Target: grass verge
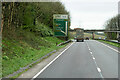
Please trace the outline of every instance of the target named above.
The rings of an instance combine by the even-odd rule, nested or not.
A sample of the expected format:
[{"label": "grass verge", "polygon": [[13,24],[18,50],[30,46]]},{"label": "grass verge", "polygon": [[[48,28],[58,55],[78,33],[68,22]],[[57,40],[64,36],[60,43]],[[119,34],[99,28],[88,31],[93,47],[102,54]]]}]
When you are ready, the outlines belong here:
[{"label": "grass verge", "polygon": [[120,44],[112,42],[101,40],[97,40],[101,42],[102,42],[115,46],[120,48]]},{"label": "grass verge", "polygon": [[[18,74],[12,77],[9,78],[14,79],[15,79],[19,77],[20,75],[30,69],[26,69],[25,71],[21,72]],[[31,65],[30,68],[39,63],[50,56],[56,52],[53,53],[41,60]],[[66,43],[65,45],[59,46],[60,47],[55,50],[57,51],[62,48],[68,45]]]},{"label": "grass verge", "polygon": [[12,34],[7,34],[3,36],[2,43],[2,77],[4,77],[10,74],[11,74],[16,71],[23,67],[24,67],[40,58],[44,56],[50,52],[54,50],[57,50],[64,46],[56,46],[56,42],[58,44],[64,41],[62,40],[61,40],[55,37],[50,36],[48,37],[42,37],[38,35],[36,35],[33,33],[29,31],[18,30],[18,31],[10,33]]}]

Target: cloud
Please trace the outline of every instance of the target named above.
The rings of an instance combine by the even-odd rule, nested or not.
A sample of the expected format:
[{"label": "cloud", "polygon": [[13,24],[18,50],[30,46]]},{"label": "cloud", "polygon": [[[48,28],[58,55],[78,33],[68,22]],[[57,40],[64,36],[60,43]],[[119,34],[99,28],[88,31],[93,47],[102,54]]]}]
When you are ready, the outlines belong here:
[{"label": "cloud", "polygon": [[70,11],[71,19],[71,28],[80,27],[87,29],[99,29],[104,28],[103,26],[106,21],[114,16],[116,16],[118,12],[118,1],[120,0],[62,0],[62,1],[66,7],[67,10]]},{"label": "cloud", "polygon": [[120,0],[59,0],[66,3],[73,3],[75,2],[79,3],[77,2],[82,3],[86,3],[84,2],[88,3],[99,2],[97,3],[104,2],[118,2]]}]

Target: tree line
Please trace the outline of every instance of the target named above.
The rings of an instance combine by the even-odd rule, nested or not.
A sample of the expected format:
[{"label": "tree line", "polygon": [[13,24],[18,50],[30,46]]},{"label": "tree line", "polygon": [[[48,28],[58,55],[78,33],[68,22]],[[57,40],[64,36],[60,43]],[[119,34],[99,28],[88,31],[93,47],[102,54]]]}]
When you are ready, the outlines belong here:
[{"label": "tree line", "polygon": [[[17,29],[15,28],[30,29],[30,31],[34,32],[36,29],[36,25],[42,24],[43,27],[44,25],[52,29],[53,29],[53,14],[67,14],[69,15],[69,12],[66,10],[64,5],[60,2],[8,2],[10,3],[6,2],[3,2],[2,5],[2,27],[1,29],[3,33],[6,29],[7,30],[13,31]],[[37,28],[37,30],[40,29],[42,28]],[[69,16],[69,21],[70,21],[70,17]]]},{"label": "tree line", "polygon": [[[119,19],[120,15],[117,15],[117,16],[110,18],[112,19],[107,20],[107,22],[105,24],[105,29],[108,30],[120,30],[120,20]],[[104,34],[106,35],[108,39],[117,39],[117,32],[108,32]]]}]

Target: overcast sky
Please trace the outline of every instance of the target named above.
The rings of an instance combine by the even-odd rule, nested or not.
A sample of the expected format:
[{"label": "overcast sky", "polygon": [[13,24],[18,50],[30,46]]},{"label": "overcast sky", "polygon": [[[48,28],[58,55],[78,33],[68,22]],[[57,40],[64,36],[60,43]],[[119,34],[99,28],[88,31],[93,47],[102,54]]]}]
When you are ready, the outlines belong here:
[{"label": "overcast sky", "polygon": [[70,12],[71,18],[71,28],[75,28],[77,27],[87,29],[102,29],[105,27],[103,26],[106,21],[114,16],[116,16],[118,13],[118,1],[120,1],[120,0],[61,0],[61,1],[65,6],[67,11],[68,10]]}]

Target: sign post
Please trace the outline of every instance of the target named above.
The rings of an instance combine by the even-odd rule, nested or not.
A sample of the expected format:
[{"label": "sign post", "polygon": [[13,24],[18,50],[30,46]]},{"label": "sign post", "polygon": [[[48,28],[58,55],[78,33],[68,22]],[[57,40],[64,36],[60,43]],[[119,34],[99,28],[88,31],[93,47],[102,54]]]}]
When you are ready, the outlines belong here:
[{"label": "sign post", "polygon": [[[120,0],[118,3],[118,30],[120,30]],[[118,42],[120,42],[120,32],[118,32]]]},{"label": "sign post", "polygon": [[68,33],[68,15],[64,14],[54,14],[53,17],[53,24],[54,32],[54,36],[59,37],[67,37]]}]

